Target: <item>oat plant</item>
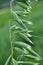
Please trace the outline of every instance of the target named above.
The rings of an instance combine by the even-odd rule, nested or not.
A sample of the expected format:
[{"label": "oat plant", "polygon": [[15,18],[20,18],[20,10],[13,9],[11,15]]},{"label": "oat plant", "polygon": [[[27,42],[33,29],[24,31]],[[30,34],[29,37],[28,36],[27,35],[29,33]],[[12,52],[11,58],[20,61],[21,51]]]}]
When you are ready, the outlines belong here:
[{"label": "oat plant", "polygon": [[[34,42],[32,41],[32,35],[31,34],[33,31],[29,29],[29,27],[28,26],[32,26],[33,24],[31,21],[27,20],[26,16],[31,12],[32,6],[31,5],[32,5],[32,1],[34,1],[34,0],[12,0],[10,1],[10,12],[11,12],[11,19],[9,24],[10,25],[10,43],[11,43],[11,53],[6,62],[5,65],[39,65],[40,57],[39,54],[37,53],[32,49],[32,45],[34,45]],[[14,2],[16,3],[16,6],[14,6]],[[17,7],[17,8],[19,7],[19,9],[15,9]],[[37,0],[35,0],[36,2]],[[15,9],[15,10],[14,9]]]}]

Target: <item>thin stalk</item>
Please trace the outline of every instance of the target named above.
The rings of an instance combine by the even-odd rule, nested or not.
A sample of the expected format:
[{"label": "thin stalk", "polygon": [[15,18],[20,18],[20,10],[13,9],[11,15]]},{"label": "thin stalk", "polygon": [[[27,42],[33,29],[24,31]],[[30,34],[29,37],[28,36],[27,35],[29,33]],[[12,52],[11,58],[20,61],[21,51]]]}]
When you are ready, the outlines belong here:
[{"label": "thin stalk", "polygon": [[[13,55],[13,50],[12,39],[12,32],[11,34],[12,30],[10,28],[10,37],[11,49],[11,57],[12,55],[11,61],[11,65],[12,65],[12,61]],[[10,12],[11,10],[12,11],[12,1],[14,0],[11,0],[10,3]],[[11,17],[12,16],[12,12],[11,13]],[[11,27],[10,23],[9,24]]]},{"label": "thin stalk", "polygon": [[11,31],[10,29],[10,37],[11,49],[11,54],[13,57],[13,49],[11,37],[12,36]]}]

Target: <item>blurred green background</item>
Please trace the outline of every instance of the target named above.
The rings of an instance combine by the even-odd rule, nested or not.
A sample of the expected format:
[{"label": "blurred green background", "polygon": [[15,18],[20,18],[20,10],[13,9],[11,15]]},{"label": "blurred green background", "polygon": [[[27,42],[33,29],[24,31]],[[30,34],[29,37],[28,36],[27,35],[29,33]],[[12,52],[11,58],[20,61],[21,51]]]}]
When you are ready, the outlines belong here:
[{"label": "blurred green background", "polygon": [[[9,25],[10,15],[10,11],[9,4],[10,0],[0,0],[0,65],[4,65],[5,62],[10,54],[10,42],[9,39],[10,41],[9,36]],[[39,52],[39,54],[42,58],[41,62],[40,60],[40,65],[43,65],[43,1],[41,0],[39,0],[39,1],[33,8],[31,12],[31,14],[30,12],[27,18],[27,19],[32,21],[33,22],[33,26],[30,28],[33,29],[34,33],[32,34],[34,34],[33,38],[35,39],[33,40],[35,44],[34,45],[35,47],[34,48],[35,52],[36,50],[38,54]]]}]

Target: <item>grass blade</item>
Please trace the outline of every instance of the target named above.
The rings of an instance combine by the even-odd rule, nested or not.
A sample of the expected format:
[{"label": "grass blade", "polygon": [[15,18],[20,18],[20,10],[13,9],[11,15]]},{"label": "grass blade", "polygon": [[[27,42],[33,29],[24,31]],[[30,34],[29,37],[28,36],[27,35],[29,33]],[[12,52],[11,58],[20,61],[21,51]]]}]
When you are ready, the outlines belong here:
[{"label": "grass blade", "polygon": [[24,55],[25,57],[30,58],[37,60],[40,60],[40,58],[32,55]]},{"label": "grass blade", "polygon": [[29,36],[24,35],[26,34],[20,33],[20,35],[21,37],[29,42],[31,43],[29,44],[33,44],[33,42],[27,37]]},{"label": "grass blade", "polygon": [[33,65],[34,63],[35,62],[25,61],[17,61],[18,64],[29,64]]}]

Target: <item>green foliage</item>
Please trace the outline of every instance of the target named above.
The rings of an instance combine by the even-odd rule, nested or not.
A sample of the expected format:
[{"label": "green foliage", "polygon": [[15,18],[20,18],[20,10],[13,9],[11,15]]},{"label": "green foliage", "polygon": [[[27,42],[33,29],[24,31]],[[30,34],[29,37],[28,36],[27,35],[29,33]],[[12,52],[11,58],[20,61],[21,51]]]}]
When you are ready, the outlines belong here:
[{"label": "green foliage", "polygon": [[[36,35],[38,35],[38,37],[40,37],[43,36],[43,31],[42,31],[42,28],[43,28],[43,22],[42,21],[43,20],[43,16],[41,14],[43,14],[42,12],[43,12],[42,5],[43,5],[43,3],[39,4],[35,8],[33,8],[32,13],[31,13],[27,16],[27,19],[29,15],[29,20],[32,20],[34,24],[33,26],[31,26],[34,30]],[[3,12],[7,10],[1,11],[2,12],[0,20],[3,21],[4,20],[3,24],[2,24],[2,22],[0,22],[0,25],[4,25],[4,21],[6,26],[5,27],[7,27],[7,30],[8,30],[8,18],[7,17],[9,16],[9,13],[6,12]],[[41,54],[42,53],[43,45],[42,43],[43,43],[43,38],[40,38],[38,40],[34,40],[35,43],[36,43],[36,45],[38,44],[38,47],[36,47],[37,50],[35,50],[43,56],[43,54]],[[5,59],[3,57],[6,57],[6,56],[8,57],[7,55],[10,55],[7,53],[4,55],[3,56],[0,54],[0,56],[2,56],[3,60]],[[17,49],[18,51],[20,50],[20,51],[23,51],[18,48],[14,48]],[[10,42],[9,43],[7,42],[8,46],[10,47],[9,44]],[[1,65],[4,65],[4,63],[3,64],[2,63],[0,63]],[[8,36],[8,38],[9,38],[8,34],[6,33],[7,36]],[[3,31],[4,29],[6,30],[3,26]],[[40,47],[41,47],[41,50],[38,50],[38,49],[40,49]],[[17,55],[15,50],[15,55]],[[41,11],[41,13],[37,13]],[[1,18],[3,18],[3,20],[1,20]],[[5,19],[5,16],[6,16],[6,19]],[[3,32],[3,35],[5,32]],[[5,36],[3,37],[3,40]],[[4,13],[5,15],[2,14]],[[9,40],[7,40],[8,42]],[[6,42],[4,42],[6,44]],[[42,63],[41,65],[43,65]],[[6,51],[9,52],[9,51]],[[1,61],[4,62],[4,61]],[[41,6],[39,7],[39,6]],[[39,14],[37,15],[37,14]],[[41,18],[40,17],[41,16]],[[37,20],[39,20],[37,21]],[[6,13],[7,13],[7,14]],[[36,14],[35,13],[36,13]],[[3,15],[3,16],[2,15]],[[39,15],[40,15],[40,16]],[[6,22],[7,22],[7,23]],[[6,24],[7,24],[7,25]],[[41,31],[42,31],[42,32]],[[0,34],[1,35],[1,34]],[[2,36],[1,36],[2,37]],[[1,42],[2,43],[2,42]],[[41,44],[42,44],[42,45]],[[41,46],[40,45],[41,45]],[[8,49],[8,48],[7,48]],[[19,49],[19,50],[18,50]],[[41,52],[40,51],[41,51]],[[6,55],[7,54],[7,55]],[[5,55],[6,55],[6,56]],[[20,56],[21,57],[21,56]],[[1,58],[0,58],[1,59]]]},{"label": "green foliage", "polygon": [[[20,65],[26,64],[27,65],[27,64],[30,64],[30,65],[39,65],[38,61],[40,60],[40,56],[35,51],[33,51],[33,49],[31,48],[31,45],[33,45],[33,42],[30,40],[30,37],[32,37],[32,35],[30,34],[28,27],[26,25],[25,23],[27,20],[29,23],[27,25],[32,25],[32,23],[26,19],[26,20],[24,19],[22,20],[22,18],[20,18],[21,15],[18,15],[18,12],[16,13],[16,11],[13,11],[13,9],[12,9],[12,2],[13,2],[13,0],[11,0],[11,2],[10,1],[11,15],[13,15],[13,17],[15,17],[15,19],[17,23],[14,24],[14,22],[12,26],[12,23],[11,22],[13,22],[13,18],[9,24],[10,25],[10,42],[11,42],[11,56],[10,55],[6,62],[5,65],[8,65],[9,62],[11,57],[11,62],[10,65],[18,65],[19,64]],[[24,15],[25,15],[25,13],[29,13],[31,9],[31,5],[30,5],[31,2],[29,1],[26,2],[29,3],[28,6],[22,3],[19,2],[16,2],[20,7],[23,8],[23,11],[22,11],[24,14],[22,16],[25,17]],[[16,53],[18,55],[15,57],[15,52],[14,51],[17,51]],[[17,35],[16,40],[15,39],[14,36]],[[17,25],[17,23],[19,24],[20,26]],[[18,31],[18,32],[15,32],[15,30]],[[22,30],[19,32],[19,30]],[[24,32],[24,30],[26,31]],[[26,56],[28,56],[28,58]],[[24,10],[24,9],[26,9]],[[26,12],[24,13],[24,12]],[[23,22],[23,21],[25,21]],[[12,30],[12,29],[14,29]],[[27,43],[27,42],[29,42]],[[18,51],[19,50],[19,52]],[[18,53],[20,53],[18,54]],[[21,13],[22,14],[22,13]],[[27,16],[27,15],[26,16]],[[15,21],[14,21],[15,22]],[[20,26],[21,26],[21,27]],[[18,37],[18,38],[17,38]],[[18,53],[17,53],[18,52]],[[33,61],[34,60],[34,61]]]}]

